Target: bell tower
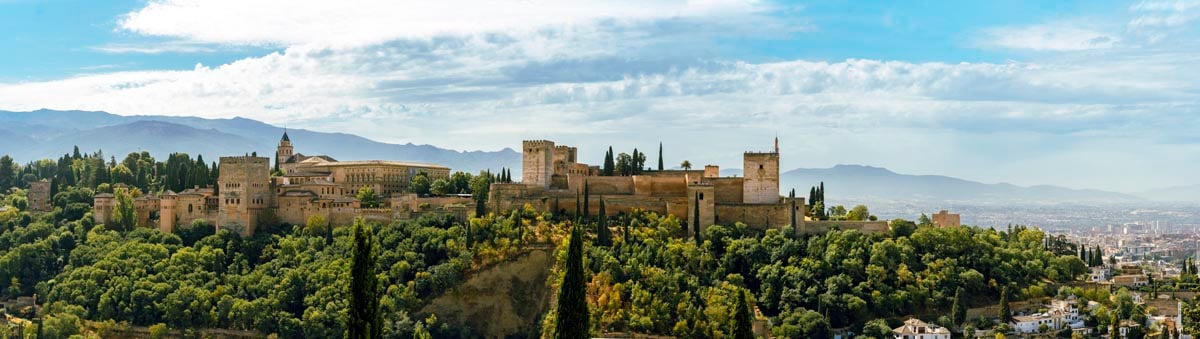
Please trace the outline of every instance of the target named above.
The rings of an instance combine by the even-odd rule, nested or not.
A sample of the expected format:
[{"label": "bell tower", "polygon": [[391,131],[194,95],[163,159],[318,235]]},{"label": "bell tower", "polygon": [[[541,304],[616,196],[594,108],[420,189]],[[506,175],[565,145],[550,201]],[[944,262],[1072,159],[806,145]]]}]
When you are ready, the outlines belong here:
[{"label": "bell tower", "polygon": [[280,165],[285,162],[292,157],[293,153],[293,147],[289,137],[285,128],[285,130],[277,148],[276,157],[275,170],[280,170]]}]

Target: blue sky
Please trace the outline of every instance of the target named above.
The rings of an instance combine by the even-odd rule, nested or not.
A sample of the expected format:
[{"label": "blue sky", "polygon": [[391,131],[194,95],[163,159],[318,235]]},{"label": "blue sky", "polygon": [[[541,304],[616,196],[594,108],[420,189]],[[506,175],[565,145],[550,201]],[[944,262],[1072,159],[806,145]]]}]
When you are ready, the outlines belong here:
[{"label": "blue sky", "polygon": [[584,160],[598,161],[608,144],[620,149],[648,148],[662,141],[678,160],[739,167],[741,150],[769,148],[772,136],[780,134],[785,168],[830,166],[841,163],[881,166],[905,173],[951,175],[975,180],[1135,191],[1151,187],[1200,183],[1193,173],[1200,164],[1200,55],[1200,0],[931,2],[684,0],[650,1],[349,1],[345,2],[194,0],[110,1],[0,1],[0,110],[31,110],[40,108],[102,110],[118,114],[188,115],[219,118],[242,116],[294,127],[354,133],[382,141],[425,143],[465,150],[493,150],[519,145],[520,139],[551,139],[580,146]]}]

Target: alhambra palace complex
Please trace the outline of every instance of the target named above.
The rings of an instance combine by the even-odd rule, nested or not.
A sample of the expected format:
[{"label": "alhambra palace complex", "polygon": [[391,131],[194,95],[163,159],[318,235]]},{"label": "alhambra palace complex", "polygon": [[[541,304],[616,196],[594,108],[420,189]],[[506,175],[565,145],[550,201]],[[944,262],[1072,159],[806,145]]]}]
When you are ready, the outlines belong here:
[{"label": "alhambra palace complex", "polygon": [[[469,197],[420,197],[408,191],[408,184],[417,173],[424,172],[433,180],[449,177],[451,170],[446,166],[388,161],[339,161],[324,155],[308,156],[295,152],[286,131],[278,146],[275,161],[282,176],[271,176],[271,159],[257,156],[220,157],[218,188],[198,187],[182,191],[140,196],[134,200],[139,225],[156,225],[164,232],[202,220],[244,235],[252,234],[264,214],[274,216],[280,222],[302,225],[312,216],[321,215],[334,226],[349,225],[356,217],[383,222],[411,219],[424,214],[450,215],[461,221],[467,219],[472,201]],[[696,217],[704,229],[707,225],[742,223],[758,229],[789,227],[801,234],[822,233],[833,227],[874,232],[888,231],[888,224],[882,221],[813,221],[805,218],[809,208],[801,197],[780,197],[778,141],[772,152],[745,152],[743,159],[744,177],[721,177],[717,166],[707,166],[702,170],[678,170],[648,171],[640,176],[601,176],[599,167],[577,162],[577,148],[539,140],[522,142],[523,168],[520,183],[492,183],[486,207],[489,212],[505,211],[529,205],[540,211],[573,213],[578,200],[593,215],[599,213],[600,200],[604,201],[607,213],[614,215],[634,209],[674,215],[690,225]],[[110,222],[115,201],[113,194],[97,194],[94,199],[94,218],[97,224]],[[363,208],[355,197],[361,187],[370,187],[385,199],[380,208]]]}]

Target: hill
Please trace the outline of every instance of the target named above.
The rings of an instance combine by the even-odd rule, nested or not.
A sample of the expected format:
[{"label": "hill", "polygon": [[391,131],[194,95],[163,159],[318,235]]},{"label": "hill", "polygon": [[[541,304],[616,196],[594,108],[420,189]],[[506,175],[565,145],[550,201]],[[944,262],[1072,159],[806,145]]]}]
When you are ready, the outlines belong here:
[{"label": "hill", "polygon": [[[238,155],[255,152],[261,155],[273,155],[283,128],[247,118],[217,119],[162,116],[123,116],[102,112],[40,110],[28,112],[0,111],[0,138],[4,138],[6,146],[0,152],[11,155],[20,162],[59,156],[70,151],[77,144],[83,152],[92,152],[98,149],[119,158],[130,152],[146,150],[158,158],[173,152],[205,155],[208,160],[227,155]],[[520,168],[520,154],[508,148],[498,151],[458,151],[427,145],[384,143],[345,133],[328,133],[299,129],[288,129],[289,135],[296,145],[296,151],[307,154],[326,154],[342,160],[369,159],[398,160],[442,164],[457,170],[474,172],[483,169]]]},{"label": "hill", "polygon": [[1159,188],[1137,193],[1138,196],[1149,200],[1169,202],[1200,202],[1200,184],[1188,185]]},{"label": "hill", "polygon": [[781,174],[781,191],[795,187],[799,196],[807,196],[809,187],[825,182],[826,196],[865,201],[890,202],[900,201],[915,202],[984,203],[1020,202],[1025,203],[1056,202],[1091,203],[1105,203],[1138,201],[1142,198],[1126,194],[1090,189],[1074,189],[1050,185],[1020,186],[1005,183],[989,184],[940,175],[917,175],[899,174],[883,168],[858,165],[838,165],[830,168],[814,169],[803,168],[791,170]]}]

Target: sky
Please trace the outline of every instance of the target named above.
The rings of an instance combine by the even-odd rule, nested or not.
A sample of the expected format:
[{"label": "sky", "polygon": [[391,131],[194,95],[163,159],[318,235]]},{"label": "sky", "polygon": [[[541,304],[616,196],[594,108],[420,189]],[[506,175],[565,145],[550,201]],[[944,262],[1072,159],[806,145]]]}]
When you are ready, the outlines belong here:
[{"label": "sky", "polygon": [[608,145],[621,152],[654,150],[661,141],[669,166],[683,161],[740,169],[742,151],[768,150],[778,135],[783,169],[858,164],[885,167],[900,173],[947,175],[990,183],[1043,184],[1133,192],[1200,181],[1200,0],[1092,1],[842,1],[648,0],[366,1],[228,0],[70,1],[0,0],[0,110],[96,110],[125,115],[177,115],[216,118],[246,117],[286,127],[352,133],[383,142],[429,144],[460,150],[518,149],[522,139],[547,139],[579,147],[582,162],[600,163]]}]

